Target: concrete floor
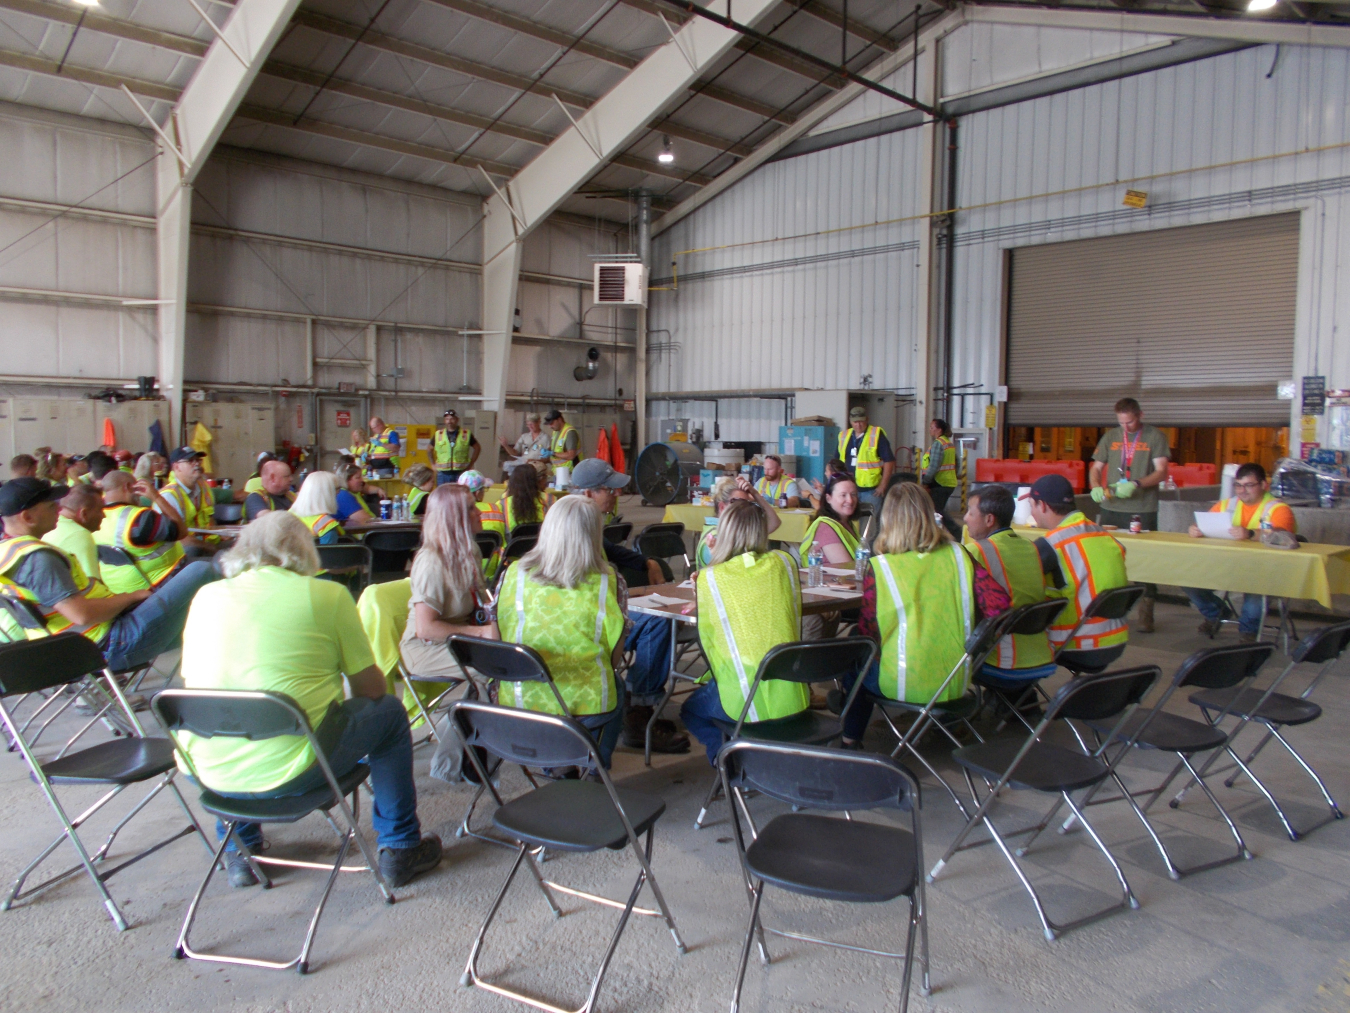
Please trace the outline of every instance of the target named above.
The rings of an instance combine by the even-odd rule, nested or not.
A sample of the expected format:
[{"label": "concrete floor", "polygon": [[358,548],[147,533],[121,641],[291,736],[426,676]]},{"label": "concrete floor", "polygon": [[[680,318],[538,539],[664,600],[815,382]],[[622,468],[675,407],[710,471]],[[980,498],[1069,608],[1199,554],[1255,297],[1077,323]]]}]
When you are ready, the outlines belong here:
[{"label": "concrete floor", "polygon": [[[1350,1011],[1350,821],[1335,822],[1292,844],[1253,788],[1218,789],[1257,858],[1171,882],[1136,819],[1119,804],[1093,809],[1094,823],[1120,861],[1143,906],[1045,942],[1030,903],[997,851],[985,847],[958,855],[929,891],[934,993],[927,1001],[914,992],[910,1008],[920,1011]],[[172,960],[171,954],[185,907],[205,868],[206,852],[190,838],[179,842],[110,881],[133,927],[118,934],[82,877],[0,916],[4,1010],[191,1011],[494,1011],[525,1008],[458,984],[470,943],[511,859],[507,851],[452,835],[470,792],[418,775],[422,825],[447,840],[447,858],[439,870],[398,891],[398,904],[386,908],[366,876],[344,875],[320,924],[310,976]],[[663,794],[669,808],[658,826],[654,868],[690,950],[681,957],[659,921],[634,918],[619,947],[599,1001],[600,1010],[725,1011],[748,912],[725,808],[720,802],[707,829],[692,826],[711,771],[701,753],[659,758],[649,771],[638,753],[621,749],[614,765],[620,783]],[[579,1004],[613,923],[612,912],[563,898],[564,919],[554,922],[531,883],[517,881],[488,940],[482,968],[569,1007]],[[750,965],[742,1007],[747,1011],[895,1009],[900,968],[892,961],[770,937],[773,966]],[[322,875],[287,871],[270,892],[213,886],[194,935],[199,944],[285,959],[297,951]],[[1042,836],[1026,863],[1049,903],[1064,915],[1107,900],[1114,880],[1100,855],[1078,834]],[[906,904],[843,908],[770,891],[765,902],[768,922],[887,948],[903,948]],[[17,757],[0,758],[0,879],[5,883],[56,831],[57,823]],[[1339,797],[1350,800],[1344,748],[1350,721],[1343,670],[1318,691],[1325,717],[1291,733]],[[1193,795],[1179,812],[1159,809],[1158,820],[1183,861],[1215,857],[1231,846],[1224,829],[1201,796]],[[1195,612],[1163,604],[1156,634],[1134,637],[1124,663],[1158,663],[1167,675],[1198,646]],[[550,877],[578,888],[623,897],[633,882],[631,855],[560,856],[545,866]],[[1269,750],[1259,766],[1296,818],[1309,823],[1326,812],[1293,762]],[[318,817],[269,831],[274,855],[331,856],[333,834]],[[948,797],[930,790],[925,794],[925,846],[930,867],[961,824]],[[118,845],[123,852],[182,823],[175,804],[156,800]],[[1009,801],[1024,817],[1040,813],[1040,801],[1016,792]],[[1132,780],[1141,785],[1158,764],[1135,761]],[[868,744],[890,749],[883,726],[873,726]],[[643,524],[653,512],[626,506],[627,517]],[[782,807],[754,799],[753,812],[768,815]],[[1310,675],[1301,671],[1291,678],[1297,692]],[[94,796],[76,790],[66,795],[76,803]],[[426,747],[417,751],[419,771],[426,771]]]}]

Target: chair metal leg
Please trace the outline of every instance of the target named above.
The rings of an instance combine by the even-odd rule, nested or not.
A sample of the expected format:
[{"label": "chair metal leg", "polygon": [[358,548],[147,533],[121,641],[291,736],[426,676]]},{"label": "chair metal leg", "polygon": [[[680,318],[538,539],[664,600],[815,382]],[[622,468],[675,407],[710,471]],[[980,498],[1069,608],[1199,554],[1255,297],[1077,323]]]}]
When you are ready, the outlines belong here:
[{"label": "chair metal leg", "polygon": [[741,994],[751,948],[759,925],[759,911],[765,884],[761,880],[751,891],[752,898],[750,919],[740,957],[731,1006],[731,1013],[738,1013]]},{"label": "chair metal leg", "polygon": [[706,795],[695,822],[695,828],[699,830],[704,828],[703,822],[706,817],[709,808],[715,800],[719,793],[721,788],[721,777],[715,776],[712,784]]}]

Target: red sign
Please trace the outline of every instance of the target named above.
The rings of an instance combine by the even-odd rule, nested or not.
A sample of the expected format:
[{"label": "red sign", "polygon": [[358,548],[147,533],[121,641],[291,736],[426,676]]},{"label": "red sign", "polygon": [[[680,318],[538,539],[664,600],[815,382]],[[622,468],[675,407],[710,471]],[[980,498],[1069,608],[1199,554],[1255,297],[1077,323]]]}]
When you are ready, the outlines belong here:
[{"label": "red sign", "polygon": [[303,430],[304,426],[304,408],[302,403],[301,405],[297,405],[296,414],[296,430]]},{"label": "red sign", "polygon": [[351,424],[351,412],[348,410],[336,410],[336,423],[338,428],[349,428]]}]

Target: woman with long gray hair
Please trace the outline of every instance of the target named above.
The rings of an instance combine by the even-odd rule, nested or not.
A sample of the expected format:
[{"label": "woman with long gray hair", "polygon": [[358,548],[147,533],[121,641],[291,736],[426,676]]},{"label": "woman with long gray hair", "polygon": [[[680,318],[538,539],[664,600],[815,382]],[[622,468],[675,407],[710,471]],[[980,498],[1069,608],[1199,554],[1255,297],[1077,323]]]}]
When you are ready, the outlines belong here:
[{"label": "woman with long gray hair", "polygon": [[[623,681],[615,679],[615,669],[623,649],[627,590],[616,570],[605,561],[600,510],[585,496],[571,495],[563,498],[545,514],[537,546],[507,570],[498,601],[498,622],[503,640],[529,645],[542,656],[572,717],[595,732],[601,760],[607,769],[622,727]],[[560,710],[551,690],[540,683],[503,688],[500,704],[555,714]]]}]

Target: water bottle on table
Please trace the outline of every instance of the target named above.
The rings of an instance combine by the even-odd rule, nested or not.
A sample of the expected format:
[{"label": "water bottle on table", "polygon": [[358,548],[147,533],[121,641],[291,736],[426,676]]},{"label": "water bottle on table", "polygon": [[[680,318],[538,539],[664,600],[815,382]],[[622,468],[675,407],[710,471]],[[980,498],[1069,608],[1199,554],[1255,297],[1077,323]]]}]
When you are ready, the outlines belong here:
[{"label": "water bottle on table", "polygon": [[865,576],[869,566],[870,552],[866,545],[860,544],[855,553],[855,577],[857,590],[861,592]]},{"label": "water bottle on table", "polygon": [[823,561],[824,557],[823,550],[814,542],[808,552],[807,561],[808,565],[807,582],[807,587],[819,587],[823,585]]}]

